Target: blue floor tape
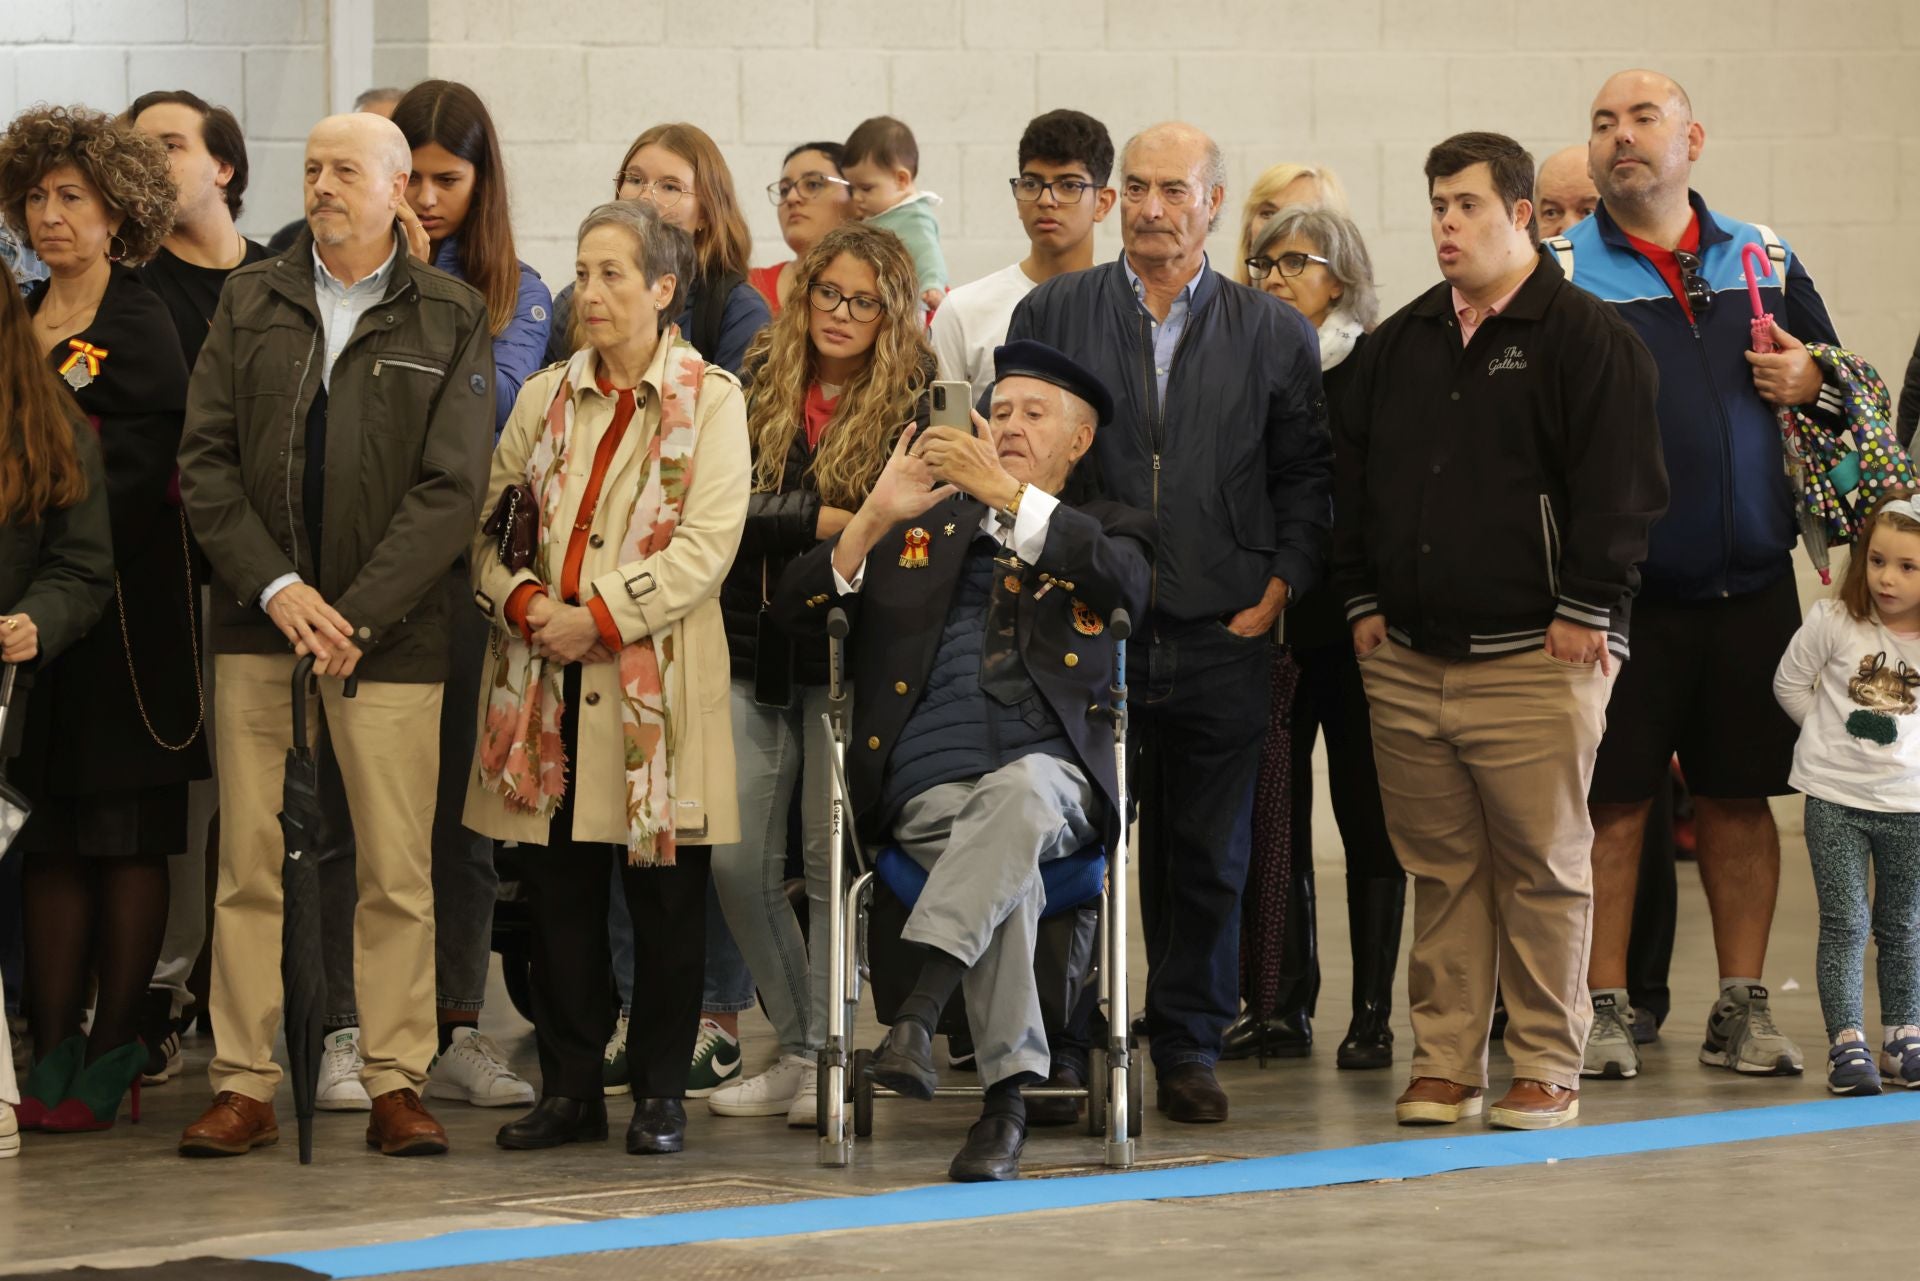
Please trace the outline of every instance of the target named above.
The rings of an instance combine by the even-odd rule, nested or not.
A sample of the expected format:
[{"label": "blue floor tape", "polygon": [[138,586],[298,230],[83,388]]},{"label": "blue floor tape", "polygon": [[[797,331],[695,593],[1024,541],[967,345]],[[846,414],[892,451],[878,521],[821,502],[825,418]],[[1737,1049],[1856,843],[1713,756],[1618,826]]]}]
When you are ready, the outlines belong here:
[{"label": "blue floor tape", "polygon": [[1841,1099],[1529,1133],[1499,1132],[1396,1142],[1160,1170],[995,1184],[946,1184],[868,1195],[561,1225],[467,1231],[413,1241],[267,1256],[261,1261],[290,1263],[337,1278],[373,1277],[411,1271],[545,1258],[622,1249],[957,1221],[1148,1200],[1194,1198],[1425,1177],[1441,1173],[1653,1152],[1920,1122],[1920,1090],[1886,1098]]}]

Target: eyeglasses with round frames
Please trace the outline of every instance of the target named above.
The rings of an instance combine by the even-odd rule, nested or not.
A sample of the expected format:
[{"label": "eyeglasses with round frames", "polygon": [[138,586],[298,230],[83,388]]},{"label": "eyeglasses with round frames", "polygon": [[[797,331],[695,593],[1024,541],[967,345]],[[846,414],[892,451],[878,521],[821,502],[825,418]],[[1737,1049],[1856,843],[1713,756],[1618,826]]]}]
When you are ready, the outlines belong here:
[{"label": "eyeglasses with round frames", "polygon": [[770,203],[777,206],[785,202],[791,193],[798,188],[803,203],[810,203],[826,194],[835,186],[850,189],[851,185],[846,179],[838,176],[807,173],[796,181],[783,179],[769,185],[766,190]]},{"label": "eyeglasses with round frames", "polygon": [[[658,208],[664,211],[673,208],[684,197],[689,194],[689,189],[673,179],[650,181],[643,174],[630,170],[616,174],[614,181],[616,196],[623,199],[648,199]],[[631,190],[629,195],[620,194]]]},{"label": "eyeglasses with round frames", "polygon": [[885,312],[885,304],[879,299],[864,295],[846,295],[832,285],[822,282],[814,282],[808,288],[809,301],[814,310],[827,314],[836,312],[844,301],[851,318],[860,324],[873,323]]}]

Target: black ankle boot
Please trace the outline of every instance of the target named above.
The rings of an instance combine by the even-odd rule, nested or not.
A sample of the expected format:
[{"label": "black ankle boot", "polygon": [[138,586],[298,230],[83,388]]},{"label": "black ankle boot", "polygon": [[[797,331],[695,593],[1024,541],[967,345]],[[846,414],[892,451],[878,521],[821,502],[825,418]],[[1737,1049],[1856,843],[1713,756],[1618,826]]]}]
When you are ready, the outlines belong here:
[{"label": "black ankle boot", "polygon": [[683,1150],[687,1119],[683,1100],[679,1098],[637,1098],[635,1110],[626,1135],[626,1148],[629,1154],[639,1155],[676,1153]]},{"label": "black ankle boot", "polygon": [[496,1142],[502,1148],[513,1150],[534,1150],[550,1148],[573,1142],[604,1141],[608,1136],[608,1122],[604,1098],[585,1100],[560,1097],[545,1097],[526,1115],[502,1127],[497,1133]]},{"label": "black ankle boot", "polygon": [[1353,1016],[1347,1034],[1336,1052],[1337,1067],[1344,1069],[1373,1069],[1391,1067],[1393,1036],[1389,1024],[1405,900],[1405,877],[1367,879],[1349,883],[1348,906],[1354,965]]}]

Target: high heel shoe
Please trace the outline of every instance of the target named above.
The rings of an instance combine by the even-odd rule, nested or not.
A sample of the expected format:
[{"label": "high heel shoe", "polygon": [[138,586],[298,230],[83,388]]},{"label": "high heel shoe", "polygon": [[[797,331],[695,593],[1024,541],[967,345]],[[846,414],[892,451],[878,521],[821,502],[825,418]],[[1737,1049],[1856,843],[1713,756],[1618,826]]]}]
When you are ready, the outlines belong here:
[{"label": "high heel shoe", "polygon": [[50,1052],[37,1058],[34,1066],[20,1085],[20,1102],[14,1110],[20,1130],[35,1131],[42,1129],[47,1116],[59,1102],[65,1099],[81,1069],[86,1042],[84,1037],[76,1035],[62,1042]]},{"label": "high heel shoe", "polygon": [[83,1069],[72,1083],[65,1098],[46,1115],[40,1129],[52,1133],[68,1133],[102,1131],[112,1128],[117,1118],[121,1099],[131,1090],[131,1117],[134,1124],[140,1121],[141,1078],[147,1058],[146,1046],[136,1040],[111,1051]]}]

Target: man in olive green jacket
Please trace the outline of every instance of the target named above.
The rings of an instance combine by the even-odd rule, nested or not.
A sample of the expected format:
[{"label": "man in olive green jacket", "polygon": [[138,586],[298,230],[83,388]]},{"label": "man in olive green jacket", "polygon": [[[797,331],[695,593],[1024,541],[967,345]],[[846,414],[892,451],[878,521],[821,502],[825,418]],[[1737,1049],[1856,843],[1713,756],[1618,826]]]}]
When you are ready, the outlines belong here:
[{"label": "man in olive green jacket", "polygon": [[[324,119],[308,138],[305,167],[308,232],[284,255],[231,274],[192,380],[180,461],[183,502],[216,576],[211,637],[218,688],[216,727],[223,832],[214,931],[212,1105],[181,1139],[184,1155],[238,1155],[278,1138],[272,1100],[280,1075],[271,1053],[280,1018],[280,805],[296,657],[311,653],[353,823],[360,891],[356,920],[365,1086],[374,1103],[367,1140],[391,1156],[445,1152],[446,1135],[419,1101],[436,1043],[430,841],[438,760],[439,707],[450,644],[441,582],[476,531],[492,443],[493,366],[485,303],[471,287],[412,258],[397,226],[412,156],[392,122],[365,113]],[[344,698],[344,677],[359,677],[357,697]]]}]

